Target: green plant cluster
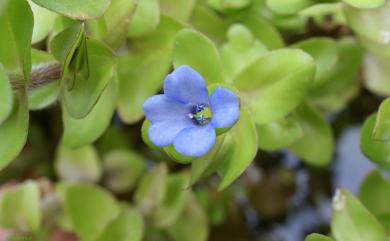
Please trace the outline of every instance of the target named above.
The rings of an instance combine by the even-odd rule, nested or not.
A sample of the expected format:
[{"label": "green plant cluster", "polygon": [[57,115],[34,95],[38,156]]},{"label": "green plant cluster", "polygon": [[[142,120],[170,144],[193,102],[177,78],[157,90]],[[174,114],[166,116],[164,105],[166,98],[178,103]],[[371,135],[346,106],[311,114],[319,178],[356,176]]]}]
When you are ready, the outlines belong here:
[{"label": "green plant cluster", "polygon": [[[61,138],[55,140],[56,152],[54,167],[58,182],[45,180],[28,181],[4,187],[0,192],[0,225],[12,233],[28,234],[39,240],[49,240],[54,229],[68,230],[82,241],[122,240],[127,241],[151,240],[204,241],[208,239],[209,223],[218,223],[223,217],[223,208],[209,202],[208,193],[190,188],[210,176],[218,176],[218,191],[226,189],[248,168],[260,151],[272,152],[287,149],[310,167],[323,168],[328,167],[334,155],[335,135],[329,122],[331,116],[344,110],[363,88],[380,97],[390,97],[390,0],[84,0],[1,0],[0,6],[0,170],[4,170],[25,150],[29,134],[29,112],[42,112],[48,109],[60,107],[62,118]],[[210,91],[219,86],[232,90],[240,99],[240,119],[233,127],[220,133],[212,150],[204,156],[195,158],[181,155],[170,146],[163,148],[155,147],[148,137],[149,122],[144,117],[142,106],[145,100],[161,91],[165,75],[181,65],[187,65],[202,74]],[[390,99],[385,99],[377,112],[368,117],[361,130],[361,149],[368,158],[377,164],[379,169],[366,177],[357,199],[345,189],[341,189],[334,195],[331,238],[315,234],[307,237],[306,241],[386,241],[390,233],[390,182],[379,171],[390,171]],[[117,123],[137,127],[148,150],[126,146],[126,137],[115,129]],[[308,25],[316,27],[321,34],[307,34]],[[131,193],[132,199],[127,201],[120,198],[122,193]]]}]

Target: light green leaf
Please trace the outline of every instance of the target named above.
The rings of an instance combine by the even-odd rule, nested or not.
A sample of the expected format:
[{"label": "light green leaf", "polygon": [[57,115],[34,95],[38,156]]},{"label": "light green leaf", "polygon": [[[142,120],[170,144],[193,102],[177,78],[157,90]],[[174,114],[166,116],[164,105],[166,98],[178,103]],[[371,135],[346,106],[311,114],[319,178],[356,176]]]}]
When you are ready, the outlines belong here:
[{"label": "light green leaf", "polygon": [[334,142],[332,130],[330,126],[321,114],[311,106],[307,103],[305,103],[297,109],[297,114],[298,122],[302,129],[304,134],[304,136],[295,142],[290,148],[290,150],[308,164],[316,166],[323,166],[327,165],[331,161],[334,151]]},{"label": "light green leaf", "polygon": [[319,234],[312,234],[308,235],[305,239],[305,241],[333,241],[333,239],[329,237]]},{"label": "light green leaf", "polygon": [[359,197],[364,206],[376,216],[379,217],[383,215],[390,215],[390,207],[389,203],[390,193],[390,180],[382,176],[378,170],[375,170],[368,174],[363,182],[360,186]]},{"label": "light green leaf", "polygon": [[213,147],[206,155],[195,159],[190,163],[192,163],[191,174],[191,180],[190,184],[192,185],[196,182],[202,177],[206,176],[210,174],[216,170],[218,165],[221,161],[221,155],[224,155],[221,151],[226,135],[225,133],[225,135],[221,135],[217,136],[216,144]]},{"label": "light green leaf", "polygon": [[13,159],[17,157],[22,150],[26,142],[28,133],[29,119],[26,95],[25,93],[16,93],[14,99],[13,110],[8,118],[0,127],[0,170],[10,163]]},{"label": "light green leaf", "polygon": [[31,181],[27,181],[19,185],[5,190],[0,193],[0,226],[11,229],[16,231],[25,232],[37,232],[41,225],[41,221],[42,217],[40,203],[40,192],[39,188],[37,184]]},{"label": "light green leaf", "polygon": [[252,3],[252,0],[207,0],[207,3],[213,8],[220,11],[226,11],[237,10],[242,9],[246,7]]},{"label": "light green leaf", "polygon": [[374,128],[373,133],[373,137],[375,140],[382,141],[389,141],[390,139],[390,99],[388,98],[382,102],[380,106],[378,111]]},{"label": "light green leaf", "polygon": [[61,83],[63,79],[64,79],[68,72],[68,68],[70,64],[74,54],[79,46],[81,42],[84,37],[84,25],[77,23],[78,24],[73,24],[61,31],[53,37],[49,43],[49,48],[50,52],[57,60],[61,62],[63,69],[61,76]]},{"label": "light green leaf", "polygon": [[390,73],[390,62],[388,58],[384,58],[373,54],[367,53],[364,59],[364,73],[363,71],[365,81],[364,82],[365,87],[369,89],[372,92],[378,95],[383,96],[390,96],[390,83],[389,79]]},{"label": "light green leaf", "polygon": [[193,195],[189,195],[184,211],[176,222],[168,228],[168,232],[174,241],[206,241],[208,237],[209,232],[208,227],[207,217],[204,211]]},{"label": "light green leaf", "polygon": [[142,125],[141,130],[141,135],[142,139],[146,145],[150,148],[154,150],[161,151],[163,151],[163,148],[157,146],[152,143],[149,137],[148,132],[149,128],[151,124],[151,122],[149,120],[145,119]]},{"label": "light green leaf", "polygon": [[76,119],[71,117],[67,112],[65,108],[62,109],[63,113],[62,114],[64,129],[62,139],[63,145],[69,148],[75,148],[80,147],[84,145],[92,143],[98,139],[105,131],[108,127],[111,122],[116,106],[117,94],[117,82],[114,78],[108,85],[107,88],[103,91],[102,95],[91,111],[88,115],[81,119]]},{"label": "light green leaf", "polygon": [[346,190],[342,189],[343,190],[337,190],[336,194],[333,199],[333,215],[331,225],[332,233],[337,241],[383,241],[385,238],[385,233],[383,228],[371,213],[361,204],[357,198],[356,198]]},{"label": "light green leaf", "polygon": [[144,0],[111,0],[110,6],[102,18],[98,20],[103,21],[105,27],[104,40],[111,48],[118,49],[125,41],[127,36],[129,25],[132,20],[138,2],[142,2]]},{"label": "light green leaf", "polygon": [[218,175],[222,178],[219,186],[220,191],[228,186],[246,170],[256,155],[258,147],[257,140],[257,133],[255,125],[252,120],[250,114],[247,109],[242,108],[240,114],[240,118],[230,131],[226,133],[225,140],[221,149],[223,155],[217,169],[218,171]]},{"label": "light green leaf", "polygon": [[310,6],[315,4],[315,1],[311,0],[290,0],[287,2],[283,0],[266,0],[267,4],[270,9],[275,12],[279,14],[287,15],[294,14]]},{"label": "light green leaf", "polygon": [[226,33],[230,25],[229,21],[228,21],[215,11],[209,7],[205,4],[196,4],[194,8],[190,19],[190,23],[195,29],[204,34],[209,38],[218,44],[223,44],[226,40]]},{"label": "light green leaf", "polygon": [[133,38],[138,38],[142,36],[146,35],[154,31],[157,27],[159,23],[160,19],[160,15],[159,4],[158,0],[140,0],[136,8],[135,12],[130,24],[128,31],[128,37]]},{"label": "light green leaf", "polygon": [[182,173],[178,174],[174,174],[169,176],[167,180],[166,192],[164,200],[160,206],[157,209],[153,216],[153,222],[155,226],[160,227],[168,227],[175,223],[180,216],[185,206],[187,199],[189,190],[184,190],[188,187],[189,175],[186,173]]},{"label": "light green leaf", "polygon": [[105,174],[104,182],[108,187],[111,190],[118,193],[128,192],[133,188],[143,172],[145,171],[146,159],[142,156],[135,152],[128,150],[112,150],[105,155],[103,159],[103,166]]},{"label": "light green leaf", "polygon": [[315,87],[310,90],[310,99],[314,105],[324,110],[333,111],[338,111],[344,108],[346,104],[359,94],[360,87],[359,78],[363,54],[363,48],[353,39],[349,38],[345,38],[337,42],[338,60],[334,66],[324,77],[325,79],[320,81],[316,79]]},{"label": "light green leaf", "polygon": [[119,212],[119,208],[114,198],[105,190],[97,186],[86,184],[76,184],[65,187],[64,198],[64,205],[65,211],[69,218],[74,232],[79,236],[81,241],[94,241],[99,237],[110,222],[116,218]]},{"label": "light green leaf", "polygon": [[0,63],[0,125],[8,118],[12,111],[13,103],[13,96],[12,87],[6,71]]},{"label": "light green leaf", "polygon": [[[242,70],[236,77],[233,84],[240,90],[243,102],[248,104],[254,120],[257,124],[265,124],[281,118],[289,113],[301,103],[306,96],[308,91],[311,87],[315,71],[315,64],[313,58],[301,50],[293,49],[284,49],[270,52],[260,57]],[[279,66],[285,66],[282,68]]]},{"label": "light green leaf", "polygon": [[373,139],[373,132],[375,124],[376,118],[376,113],[367,118],[363,125],[361,130],[360,143],[361,148],[364,154],[372,161],[376,163],[382,167],[390,170],[390,141],[378,141]]},{"label": "light green leaf", "polygon": [[158,92],[162,85],[165,76],[171,68],[172,54],[176,32],[183,28],[183,25],[168,17],[162,16],[159,27],[151,34],[146,37],[134,42],[134,49],[124,55],[119,56],[118,65],[119,89],[118,109],[121,119],[125,122],[130,124],[139,121],[143,116],[142,106],[146,99]]},{"label": "light green leaf", "polygon": [[170,0],[160,0],[160,8],[163,14],[165,14],[174,18],[180,21],[187,22],[187,21],[191,15],[193,9],[195,4],[196,0],[178,0],[174,1]]},{"label": "light green leaf", "polygon": [[214,44],[205,36],[199,32],[193,31],[195,30],[184,29],[177,34],[174,52],[174,66],[178,67],[181,65],[188,65],[201,74],[205,79],[207,85],[214,83],[219,83],[223,82],[222,67],[220,58],[219,53]]},{"label": "light green leaf", "polygon": [[53,29],[55,21],[58,15],[55,13],[39,6],[32,2],[32,0],[28,1],[32,10],[34,18],[34,25],[32,39],[32,44],[37,43],[45,39]]},{"label": "light green leaf", "polygon": [[24,82],[29,82],[30,77],[31,65],[30,58],[31,60],[31,53],[30,53],[33,28],[33,14],[27,1],[25,0],[6,0],[2,9],[5,11],[0,12],[0,29],[1,33],[0,46],[0,61],[6,70],[22,77]]},{"label": "light green leaf", "polygon": [[246,16],[243,20],[242,18],[239,22],[247,27],[258,40],[265,44],[266,47],[271,50],[279,48],[281,48],[284,46],[283,39],[277,28],[271,23],[260,17],[254,14]]},{"label": "light green leaf", "polygon": [[266,47],[259,41],[255,40],[251,32],[244,26],[240,24],[233,24],[229,29],[227,35],[229,42],[223,45],[221,49],[221,56],[224,74],[225,74],[225,80],[231,82],[236,74],[246,65],[254,60],[263,54],[267,52]]},{"label": "light green leaf", "polygon": [[337,43],[333,39],[327,38],[312,38],[299,42],[290,47],[302,49],[313,57],[316,63],[316,73],[315,77],[314,86],[317,86],[323,83],[326,79],[326,77],[332,69],[334,69],[335,64],[337,63],[338,57]]},{"label": "light green leaf", "polygon": [[81,20],[86,20],[90,19],[97,18],[103,15],[106,10],[109,6],[111,0],[82,0],[84,1],[76,0],[58,0],[54,1],[50,0],[31,0],[35,3],[41,6],[50,10],[74,19]]},{"label": "light green leaf", "polygon": [[288,147],[298,140],[304,136],[303,128],[300,126],[300,122],[295,113],[291,114],[293,115],[289,115],[280,119],[267,124],[261,125],[256,125],[258,136],[259,148],[264,150],[273,151]]},{"label": "light green leaf", "polygon": [[110,222],[102,234],[97,240],[98,241],[141,241],[143,236],[144,222],[141,215],[135,211],[129,210],[124,210],[117,218]]},{"label": "light green leaf", "polygon": [[346,3],[354,7],[359,8],[368,8],[368,9],[381,7],[382,6],[386,3],[386,0],[342,0]]},{"label": "light green leaf", "polygon": [[55,163],[55,169],[58,176],[62,179],[68,181],[76,181],[97,182],[100,178],[102,173],[100,161],[97,152],[94,147],[89,145],[76,149],[69,149],[63,146],[64,145],[59,145],[57,151]]},{"label": "light green leaf", "polygon": [[134,199],[138,207],[142,214],[149,216],[154,213],[156,209],[163,201],[165,196],[166,188],[167,177],[168,171],[166,165],[162,163],[156,166],[143,177],[136,191]]},{"label": "light green leaf", "polygon": [[52,81],[52,83],[47,83],[43,85],[34,86],[34,88],[28,91],[28,101],[30,110],[39,110],[47,107],[54,103],[57,99],[59,94],[59,80],[62,69],[60,63],[58,63],[52,55],[44,51],[32,49],[31,53],[32,59],[32,80],[44,79],[46,81]]},{"label": "light green leaf", "polygon": [[[86,45],[84,51],[86,51],[86,60],[83,60],[87,66],[83,66],[82,69],[83,73],[76,73],[76,78],[73,82],[68,80],[67,86],[64,86],[62,95],[64,96],[62,100],[70,116],[80,119],[87,116],[95,105],[109,82],[113,79],[114,73],[114,56],[112,52],[108,47],[97,41],[86,38]],[[87,72],[87,74],[83,74]]]},{"label": "light green leaf", "polygon": [[[384,4],[385,0],[343,0],[346,2],[364,2],[372,5],[372,6],[376,5],[379,8],[369,9],[354,7],[348,4],[344,4],[345,15],[347,19],[349,27],[350,27],[360,36],[378,43],[387,44],[387,35],[390,34],[390,22],[387,20],[389,15],[390,9],[390,4],[388,1]],[[382,51],[382,49],[377,49],[378,52]],[[380,5],[384,5],[380,7]]]}]

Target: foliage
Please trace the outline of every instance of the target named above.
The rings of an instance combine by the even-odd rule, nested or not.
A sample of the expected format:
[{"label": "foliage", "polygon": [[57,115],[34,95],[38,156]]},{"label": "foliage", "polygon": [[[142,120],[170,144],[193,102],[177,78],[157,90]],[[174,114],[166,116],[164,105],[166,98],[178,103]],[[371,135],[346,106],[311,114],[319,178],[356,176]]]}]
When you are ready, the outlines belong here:
[{"label": "foliage", "polygon": [[[371,94],[385,98],[376,112],[367,117],[361,128],[361,151],[379,168],[366,176],[357,197],[345,189],[339,189],[334,197],[330,237],[315,233],[308,236],[306,241],[384,241],[390,236],[389,180],[381,172],[390,171],[390,86],[389,81],[390,45],[390,0],[165,0],[1,0],[0,8],[0,177],[11,168],[24,168],[27,162],[20,164],[22,158],[32,152],[41,138],[51,145],[36,147],[43,153],[38,159],[50,156],[42,175],[49,179],[25,180],[37,177],[34,167],[31,175],[19,176],[16,184],[3,187],[0,191],[0,240],[2,228],[13,234],[28,234],[39,240],[51,240],[56,230],[69,232],[83,241],[121,240],[126,241],[154,240],[203,241],[208,240],[211,224],[225,221],[225,203],[201,188],[210,185],[221,193],[245,182],[239,177],[249,169],[254,160],[262,159],[265,154],[287,151],[301,160],[304,166],[314,169],[328,168],[334,156],[337,133],[331,118],[347,109],[363,88]],[[203,104],[210,105],[209,141],[204,135],[189,135],[176,119],[155,132],[156,122],[150,115],[170,115],[176,111],[174,106],[203,107],[199,112],[188,111],[183,116],[186,122],[195,120],[193,114],[204,114]],[[43,122],[55,126],[52,137],[35,137],[37,115],[43,115]],[[161,94],[161,90],[177,104],[148,108],[149,97]],[[193,90],[198,87],[191,80],[194,75],[201,79],[203,91],[188,91],[192,99],[206,99],[201,103],[180,99],[184,87]],[[169,142],[160,144],[156,140],[172,129],[178,130]],[[181,84],[181,88],[168,86],[170,78]],[[202,122],[190,123],[199,130],[207,128]],[[218,115],[221,121],[233,120],[225,125],[215,124]],[[178,77],[175,73],[184,68],[191,69]],[[319,29],[320,34],[311,32],[310,26]],[[180,137],[181,145],[172,140]],[[204,144],[201,151],[195,149]]]}]

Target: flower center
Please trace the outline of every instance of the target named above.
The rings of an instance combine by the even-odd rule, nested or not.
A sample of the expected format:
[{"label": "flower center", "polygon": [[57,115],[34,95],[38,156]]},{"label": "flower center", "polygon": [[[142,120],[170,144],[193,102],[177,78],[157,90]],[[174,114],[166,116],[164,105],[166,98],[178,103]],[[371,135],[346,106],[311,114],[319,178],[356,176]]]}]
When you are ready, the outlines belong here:
[{"label": "flower center", "polygon": [[190,118],[194,120],[198,125],[205,125],[209,123],[211,121],[212,113],[210,109],[210,108],[203,104],[199,104],[195,106],[193,112],[189,114]]}]

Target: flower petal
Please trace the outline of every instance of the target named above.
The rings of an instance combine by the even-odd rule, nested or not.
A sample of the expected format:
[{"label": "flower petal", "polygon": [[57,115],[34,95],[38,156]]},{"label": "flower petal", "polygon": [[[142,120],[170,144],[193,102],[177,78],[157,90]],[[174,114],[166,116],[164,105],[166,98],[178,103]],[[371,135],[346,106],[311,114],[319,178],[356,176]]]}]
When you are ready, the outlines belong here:
[{"label": "flower petal", "polygon": [[195,124],[189,119],[181,119],[164,121],[153,124],[149,127],[148,134],[149,138],[153,144],[159,147],[163,147],[172,144],[175,138],[178,134],[180,132],[184,129],[190,127]]},{"label": "flower petal", "polygon": [[188,156],[203,156],[212,148],[215,143],[216,139],[216,134],[213,126],[209,124],[204,126],[196,126],[187,128],[182,130],[175,138],[173,143],[175,150],[181,154]]},{"label": "flower petal", "polygon": [[225,88],[217,87],[213,92],[210,97],[210,105],[212,113],[212,118],[211,122],[215,128],[225,128],[229,127],[235,123],[239,119],[240,113],[239,106],[239,102],[237,96],[231,91]]},{"label": "flower petal", "polygon": [[143,111],[146,117],[152,124],[157,122],[183,118],[187,117],[192,110],[192,106],[187,104],[187,105],[170,99],[163,95],[156,95],[149,98],[144,102],[143,107]]},{"label": "flower petal", "polygon": [[185,65],[182,65],[174,70],[174,71],[165,78],[164,83],[164,93],[168,98],[179,101],[183,103],[200,104],[209,104],[208,96],[208,92],[205,81],[202,76],[190,67]]}]

